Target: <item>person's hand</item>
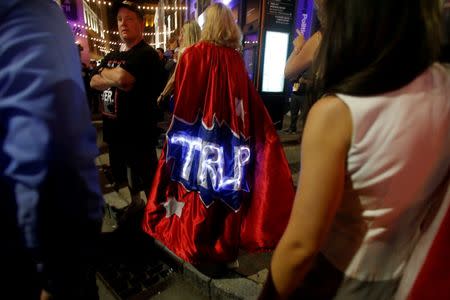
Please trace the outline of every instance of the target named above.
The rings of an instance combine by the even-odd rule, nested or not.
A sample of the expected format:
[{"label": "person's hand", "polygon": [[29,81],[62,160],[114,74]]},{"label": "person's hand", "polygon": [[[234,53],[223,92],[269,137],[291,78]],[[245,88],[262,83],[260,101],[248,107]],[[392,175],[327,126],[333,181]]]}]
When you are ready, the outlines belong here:
[{"label": "person's hand", "polygon": [[164,98],[162,94],[157,98],[157,105],[160,106]]},{"label": "person's hand", "polygon": [[298,53],[303,47],[305,43],[305,39],[303,35],[298,28],[296,31],[298,35],[294,40],[293,43],[294,47],[294,51],[296,51]]},{"label": "person's hand", "polygon": [[48,292],[46,290],[42,289],[41,291],[40,300],[49,300],[53,299],[52,295]]}]

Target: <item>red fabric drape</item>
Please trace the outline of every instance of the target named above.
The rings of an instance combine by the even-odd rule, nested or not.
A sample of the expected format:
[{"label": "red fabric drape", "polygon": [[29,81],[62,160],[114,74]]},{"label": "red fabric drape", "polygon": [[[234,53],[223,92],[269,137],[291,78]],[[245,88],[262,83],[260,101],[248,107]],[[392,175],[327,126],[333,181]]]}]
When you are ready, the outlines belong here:
[{"label": "red fabric drape", "polygon": [[[263,103],[248,77],[245,67],[239,53],[232,49],[202,42],[185,50],[179,62],[176,73],[175,100],[174,116],[189,123],[194,123],[200,115],[204,124],[211,128],[215,118],[219,124],[225,124],[234,132],[248,139],[253,147],[253,162],[247,176],[250,192],[242,192],[242,204],[239,210],[235,212],[219,200],[207,207],[202,203],[198,192],[185,189],[181,184],[170,179],[171,161],[166,161],[166,150],[162,153],[147,205],[143,223],[144,231],[159,240],[181,258],[191,263],[212,262],[228,262],[237,258],[239,248],[251,252],[274,249],[287,224],[294,197],[294,188],[288,164],[278,136]],[[181,215],[166,216],[165,204],[170,197],[183,205]]]},{"label": "red fabric drape", "polygon": [[408,300],[439,299],[450,299],[450,208],[446,214],[432,243],[424,263],[418,275],[409,295]]}]

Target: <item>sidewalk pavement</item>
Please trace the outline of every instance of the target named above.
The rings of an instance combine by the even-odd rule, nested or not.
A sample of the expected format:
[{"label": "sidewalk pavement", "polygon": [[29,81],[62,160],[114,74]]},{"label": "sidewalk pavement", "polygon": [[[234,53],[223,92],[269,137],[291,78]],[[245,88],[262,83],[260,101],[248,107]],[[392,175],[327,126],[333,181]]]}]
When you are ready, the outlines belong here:
[{"label": "sidewalk pavement", "polygon": [[[237,263],[234,267],[217,274],[217,270],[211,269],[205,269],[199,270],[190,264],[185,262],[174,254],[166,247],[155,240],[156,245],[177,265],[182,277],[195,285],[205,295],[210,299],[256,299],[259,294],[266,279],[271,258],[271,253],[258,253],[254,254],[244,253],[240,253]],[[300,154],[299,135],[285,133],[280,130],[279,135],[287,158],[291,169],[294,183],[296,185],[298,178],[298,174],[300,167]],[[117,191],[112,188],[104,187],[104,197],[108,206],[119,208],[127,206],[131,200],[128,190],[125,186]],[[113,291],[108,294],[110,287],[99,281],[100,293],[103,294],[101,300],[120,299]],[[116,224],[114,219],[109,212],[103,224],[102,232],[111,232],[115,230]],[[108,166],[109,162],[107,153],[103,153],[95,159],[100,172],[104,166]],[[95,120],[94,124],[98,127],[101,126],[101,122]],[[104,151],[104,147],[100,143],[99,148]],[[142,192],[143,199],[147,198]],[[159,154],[162,149],[158,149]]]}]

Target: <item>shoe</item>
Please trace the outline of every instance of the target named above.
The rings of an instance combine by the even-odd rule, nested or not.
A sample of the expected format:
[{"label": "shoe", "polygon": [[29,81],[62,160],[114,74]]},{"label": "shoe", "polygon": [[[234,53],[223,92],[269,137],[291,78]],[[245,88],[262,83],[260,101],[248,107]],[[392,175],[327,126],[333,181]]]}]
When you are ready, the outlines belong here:
[{"label": "shoe", "polygon": [[298,133],[294,130],[287,128],[289,129],[285,129],[281,131],[284,133],[289,134],[294,134]]},{"label": "shoe", "polygon": [[108,183],[103,186],[108,189],[110,188],[114,188],[115,184],[116,183]]},{"label": "shoe", "polygon": [[131,217],[132,219],[132,217],[145,209],[146,203],[143,199],[139,198],[134,198],[136,199],[132,199],[131,203],[127,206],[123,208],[122,216],[121,214],[120,218],[123,221],[125,221]]},{"label": "shoe", "polygon": [[226,264],[226,268],[229,269],[238,269],[239,267],[239,262],[237,258],[235,261],[230,262]]}]

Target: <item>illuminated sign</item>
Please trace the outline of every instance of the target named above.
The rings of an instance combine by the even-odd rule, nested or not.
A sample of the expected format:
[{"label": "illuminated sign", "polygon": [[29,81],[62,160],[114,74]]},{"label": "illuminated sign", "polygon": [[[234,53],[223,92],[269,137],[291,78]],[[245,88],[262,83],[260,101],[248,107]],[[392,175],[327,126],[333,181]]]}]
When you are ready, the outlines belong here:
[{"label": "illuminated sign", "polygon": [[313,26],[314,12],[314,6],[315,8],[314,0],[298,0],[296,9],[295,18],[294,24],[296,29],[300,29],[300,31],[306,40],[311,36],[311,31]]},{"label": "illuminated sign", "polygon": [[289,33],[285,32],[266,31],[265,47],[264,52],[264,63],[263,67],[262,88],[262,92],[284,92],[284,70],[286,61],[288,46]]},{"label": "illuminated sign", "polygon": [[198,17],[197,21],[200,27],[203,29],[203,27],[205,20],[205,14],[203,13]]},{"label": "illuminated sign", "polygon": [[61,8],[66,16],[68,20],[78,20],[77,9],[77,5],[76,0],[61,0],[60,3]]},{"label": "illuminated sign", "polygon": [[301,32],[304,37],[305,35],[307,24],[307,20],[308,16],[305,12],[304,14],[303,12],[301,20],[300,32]]},{"label": "illuminated sign", "polygon": [[248,140],[235,133],[225,124],[220,124],[215,120],[212,127],[208,128],[202,121],[201,115],[195,123],[189,123],[175,117],[167,134],[167,162],[172,161],[172,168],[171,179],[180,183],[188,190],[198,191],[205,206],[210,206],[215,199],[219,199],[236,211],[241,207],[242,191],[249,192],[249,188],[246,178],[247,170],[251,161],[251,152]]}]

